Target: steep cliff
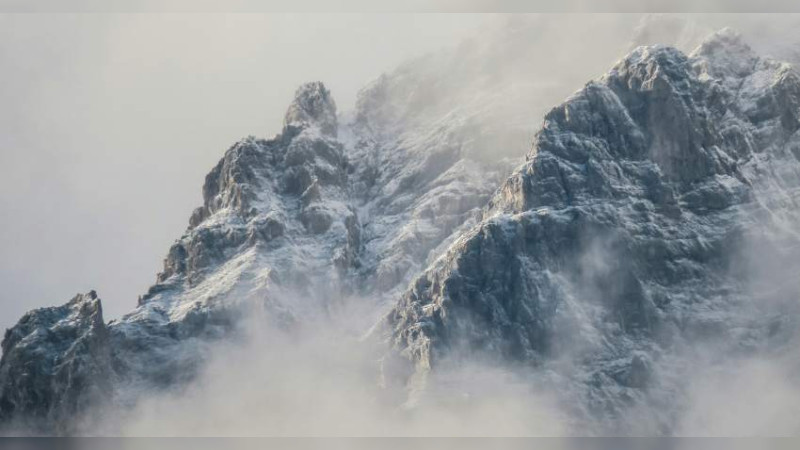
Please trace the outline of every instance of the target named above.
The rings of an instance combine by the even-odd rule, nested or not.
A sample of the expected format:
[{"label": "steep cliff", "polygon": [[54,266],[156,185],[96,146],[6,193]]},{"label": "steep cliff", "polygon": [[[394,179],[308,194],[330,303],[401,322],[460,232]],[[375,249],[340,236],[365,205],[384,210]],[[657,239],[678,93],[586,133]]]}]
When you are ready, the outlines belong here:
[{"label": "steep cliff", "polygon": [[[684,381],[691,377],[695,352],[712,347],[720,359],[765,351],[783,355],[796,339],[800,178],[800,80],[789,65],[758,57],[734,32],[720,31],[688,56],[670,46],[639,47],[548,114],[525,161],[524,142],[543,101],[566,87],[540,58],[517,58],[532,29],[514,22],[487,42],[417,60],[381,77],[361,92],[354,112],[339,114],[330,91],[319,81],[301,86],[287,110],[282,133],[270,139],[249,137],[234,144],[205,178],[202,205],[193,212],[187,230],[169,249],[162,272],[131,313],[105,324],[96,293],[79,295],[64,306],[32,310],[5,334],[0,372],[0,425],[49,435],[85,432],[105,407],[126,408],[143,395],[187,385],[203,367],[215,342],[240,338],[244,321],[290,334],[341,318],[342,334],[390,345],[383,357],[383,380],[408,389],[407,407],[424,401],[442,368],[465,359],[512,367],[561,396],[580,424],[592,424],[600,432],[635,432],[621,418],[638,407],[665,434],[675,429],[674,404],[685,400]],[[531,37],[556,42],[543,21]],[[532,82],[522,87],[510,82],[530,69]]]},{"label": "steep cliff", "polygon": [[[547,115],[526,162],[509,177],[485,209],[482,221],[463,235],[414,282],[387,318],[396,350],[415,365],[410,387],[419,398],[435,368],[459,357],[526,364],[571,397],[580,415],[611,421],[634,403],[678,401],[681,383],[691,374],[686,351],[714,342],[720,355],[783,349],[793,333],[798,294],[797,269],[800,180],[800,79],[789,65],[759,58],[729,29],[711,37],[689,56],[669,47],[638,47],[599,80],[591,82]],[[646,411],[668,431],[671,418],[655,407]]]}]

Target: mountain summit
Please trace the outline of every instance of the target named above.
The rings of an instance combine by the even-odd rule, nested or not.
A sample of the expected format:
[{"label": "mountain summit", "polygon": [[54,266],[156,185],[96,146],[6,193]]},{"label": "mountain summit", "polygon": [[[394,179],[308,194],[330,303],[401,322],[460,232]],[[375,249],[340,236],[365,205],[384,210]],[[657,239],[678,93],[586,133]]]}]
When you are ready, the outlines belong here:
[{"label": "mountain summit", "polygon": [[[800,79],[789,65],[758,58],[733,32],[725,30],[710,37],[690,56],[670,47],[638,47],[598,81],[594,81],[548,113],[525,164],[511,175],[488,204],[480,223],[462,235],[431,267],[418,277],[386,319],[397,353],[415,364],[411,385],[422,390],[436,367],[458,358],[500,359],[526,365],[570,399],[581,414],[609,419],[612,432],[632,432],[616,419],[634,405],[675,403],[674,395],[692,372],[690,349],[714,345],[717,357],[768,348],[779,353],[799,330],[785,317],[795,317],[798,294],[797,267],[800,179],[800,115]],[[644,409],[664,429],[674,429],[674,418],[654,407]]]},{"label": "mountain summit", "polygon": [[336,106],[331,95],[322,82],[312,82],[303,85],[296,91],[294,100],[290,105],[286,113],[284,123],[284,131],[289,127],[304,127],[313,126],[319,128],[322,133],[336,137],[338,128]]}]

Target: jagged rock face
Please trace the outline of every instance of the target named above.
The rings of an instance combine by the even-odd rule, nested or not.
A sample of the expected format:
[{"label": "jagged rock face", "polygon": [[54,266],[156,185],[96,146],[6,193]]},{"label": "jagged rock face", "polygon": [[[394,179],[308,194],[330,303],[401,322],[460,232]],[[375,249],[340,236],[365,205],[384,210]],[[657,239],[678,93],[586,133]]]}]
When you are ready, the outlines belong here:
[{"label": "jagged rock face", "polygon": [[[64,306],[30,312],[6,337],[2,365],[2,419],[41,420],[44,431],[73,433],[90,401],[101,406],[104,402],[131,403],[143,388],[163,388],[190,380],[208,356],[207,345],[234,332],[243,314],[254,309],[266,310],[277,326],[288,326],[304,314],[324,314],[320,302],[333,301],[345,287],[344,275],[355,264],[360,245],[360,223],[346,196],[347,164],[342,144],[335,140],[335,107],[328,91],[318,82],[301,87],[288,111],[285,131],[271,140],[248,138],[233,145],[208,176],[203,189],[204,205],[193,213],[188,231],[171,247],[156,284],[141,298],[136,309],[119,320],[104,324],[96,295],[80,296]],[[313,297],[304,304],[294,304],[283,292],[301,293],[324,292],[330,297]]]},{"label": "jagged rock face", "polygon": [[[355,113],[339,118],[330,92],[319,82],[301,86],[288,109],[282,133],[271,139],[246,138],[232,146],[204,181],[202,206],[192,214],[188,230],[168,251],[163,271],[132,313],[107,324],[77,303],[32,312],[7,335],[0,370],[0,421],[36,419],[44,432],[76,432],[76,421],[92,402],[129,406],[142,391],[172,387],[190,381],[208,356],[210,343],[236,334],[243,316],[257,312],[265,325],[289,330],[327,320],[338,302],[353,296],[371,301],[362,317],[347,317],[360,335],[386,310],[392,345],[414,364],[419,382],[449,355],[486,353],[543,369],[530,372],[557,374],[575,394],[574,404],[597,411],[619,410],[632,400],[643,400],[659,382],[654,367],[669,360],[670,349],[697,338],[725,340],[745,328],[749,347],[758,348],[765,334],[782,337],[785,326],[756,313],[747,319],[733,310],[754,295],[741,280],[753,268],[736,260],[751,248],[770,249],[772,259],[789,261],[798,244],[790,229],[797,223],[798,81],[788,66],[757,58],[734,36],[721,33],[689,57],[671,48],[638,48],[602,79],[587,86],[549,114],[526,162],[519,158],[539,101],[553,94],[553,72],[536,57],[515,57],[528,41],[522,26],[505,28],[499,42],[458,49],[445,59],[437,55],[387,74],[361,92]],[[532,78],[551,81],[515,91],[512,74],[535,68]],[[800,289],[790,285],[761,296],[785,298]],[[568,371],[552,362],[567,358],[582,370]],[[536,28],[534,38],[557,40],[557,34]],[[77,330],[62,335],[37,330]],[[514,61],[498,70],[496,62]]]},{"label": "jagged rock face", "polygon": [[[328,90],[320,83],[310,83],[299,88],[287,112],[283,132],[271,140],[248,138],[233,145],[205,179],[203,190],[204,205],[193,212],[187,231],[170,249],[156,283],[140,298],[136,310],[108,324],[106,331],[111,375],[103,401],[125,406],[133,403],[141,391],[171,387],[192,379],[208,357],[208,345],[236,333],[244,315],[264,314],[265,325],[288,329],[299,326],[312,326],[348,295],[375,296],[369,308],[386,310],[390,297],[408,281],[443,240],[467,220],[474,219],[501,179],[496,163],[491,170],[461,156],[456,135],[465,131],[463,122],[450,123],[444,142],[441,135],[409,131],[401,142],[415,139],[413,147],[376,138],[354,124],[345,127],[345,142],[337,140],[336,108]],[[76,432],[75,419],[66,415],[53,414],[49,423],[70,424],[58,432]],[[392,168],[370,157],[395,149]],[[373,321],[372,315],[351,320],[362,327],[353,331],[361,334]],[[352,142],[370,143],[355,150]],[[30,412],[19,410],[15,414],[22,417]],[[379,130],[374,135],[389,135]]]},{"label": "jagged rock face", "polygon": [[469,140],[464,122],[442,123],[437,131],[414,128],[398,137],[386,139],[371,133],[362,134],[352,155],[354,171],[352,178],[354,197],[359,199],[364,220],[363,233],[365,245],[360,274],[362,291],[366,294],[377,293],[391,299],[437,254],[437,249],[462,226],[474,223],[479,216],[480,210],[517,160],[509,159],[483,163],[464,152],[465,141]]},{"label": "jagged rock face", "polygon": [[[482,221],[463,236],[411,286],[387,318],[396,348],[416,365],[414,383],[424,383],[427,373],[449,357],[480,354],[544,367],[568,379],[580,402],[598,418],[618,413],[633,401],[668,391],[669,380],[653,379],[652,365],[663,364],[684,344],[718,339],[732,353],[746,346],[759,348],[772,341],[765,336],[794,333],[775,322],[775,316],[749,310],[752,301],[769,295],[753,292],[744,263],[755,246],[769,259],[789,261],[800,247],[797,235],[800,165],[796,149],[799,144],[800,79],[788,65],[757,58],[737,36],[725,30],[709,39],[688,57],[672,47],[639,47],[600,80],[590,84],[548,114],[526,164],[511,176],[487,207]],[[789,309],[800,290],[794,283],[775,296]],[[570,370],[549,363],[566,359],[575,362]],[[794,265],[786,263],[784,274],[793,277]]]},{"label": "jagged rock face", "polygon": [[88,406],[98,404],[110,396],[112,383],[111,356],[108,330],[103,320],[101,302],[93,291],[87,294],[79,294],[63,306],[39,309],[28,313],[12,328],[7,330],[2,343],[3,355],[0,365],[0,422],[7,426],[31,428],[35,430],[49,430],[55,424],[57,431],[63,431],[61,418],[84,412]]},{"label": "jagged rock face", "polygon": [[[379,294],[393,302],[414,276],[426,267],[461,233],[479,220],[480,210],[511,171],[520,164],[538,122],[547,107],[562,99],[584,81],[584,67],[595,65],[599,71],[617,54],[611,36],[607,55],[601,52],[584,55],[580,63],[561,56],[575,53],[568,42],[558,37],[563,33],[577,35],[586,32],[580,21],[554,21],[544,17],[514,17],[453,49],[415,59],[380,77],[360,92],[354,112],[343,121],[347,123],[342,137],[347,143],[354,197],[362,199],[361,213],[365,251],[361,261],[362,287],[367,295]],[[608,27],[618,26],[617,19],[602,18]],[[554,66],[566,69],[553,71]]]},{"label": "jagged rock face", "polygon": [[[243,310],[256,306],[285,328],[325,315],[329,304],[351,293],[375,300],[374,310],[387,311],[397,293],[463,229],[479,219],[480,209],[525,150],[533,120],[540,112],[535,105],[550,104],[538,94],[553,94],[552,82],[534,86],[524,95],[514,87],[498,93],[498,86],[520,86],[504,82],[510,74],[539,68],[536,77],[550,73],[532,57],[518,57],[528,41],[523,23],[490,40],[476,39],[481,52],[472,52],[469,45],[407,64],[362,91],[356,112],[340,121],[330,92],[320,82],[301,86],[287,111],[282,134],[270,140],[247,138],[234,145],[207,177],[203,190],[204,204],[192,214],[188,231],[170,248],[162,272],[133,312],[107,325],[113,362],[113,403],[125,405],[135,401],[135,393],[145,388],[170,386],[191,378],[206,356],[208,342],[234,333]],[[71,423],[75,417],[53,416],[50,425]],[[372,326],[373,314],[352,321]],[[527,27],[541,37],[549,35],[539,27]],[[493,77],[502,64],[504,77]],[[502,57],[494,58],[497,49],[504,49]],[[497,162],[497,154],[512,158]],[[511,109],[505,99],[515,98]]]},{"label": "jagged rock face", "polygon": [[[203,189],[205,203],[192,214],[189,231],[170,251],[159,279],[161,285],[174,284],[176,279],[185,280],[191,285],[199,284],[208,273],[215,271],[219,264],[248,249],[283,246],[293,235],[325,235],[331,245],[358,246],[358,226],[354,211],[347,205],[344,191],[347,180],[347,162],[342,145],[335,140],[336,110],[329,92],[321,83],[310,83],[298,89],[295,99],[288,109],[284,133],[271,140],[249,138],[234,145],[207,177]],[[337,237],[326,234],[335,222],[341,222],[343,226],[337,229]],[[354,248],[341,251],[352,254]]]},{"label": "jagged rock face", "polygon": [[323,134],[336,137],[338,129],[336,107],[334,101],[326,87],[320,82],[306,83],[299,88],[296,94],[296,101],[291,104],[285,116],[284,126],[285,130],[291,127],[304,128],[310,125],[317,126]]},{"label": "jagged rock face", "polygon": [[[234,145],[207,177],[204,187],[204,205],[193,214],[188,231],[170,250],[158,282],[142,297],[136,310],[110,325],[115,356],[120,363],[121,380],[129,384],[149,383],[155,386],[167,386],[190,379],[206,358],[208,343],[234,332],[243,315],[255,309],[266,310],[277,326],[290,326],[301,317],[322,314],[325,302],[335,301],[346,288],[345,274],[356,262],[356,256],[361,245],[359,220],[346,195],[347,163],[343,147],[335,138],[335,107],[329,93],[320,82],[301,86],[289,108],[284,133],[269,140],[248,138]],[[326,297],[319,297],[320,285],[327,286]],[[307,299],[305,303],[293,301],[296,296]]]},{"label": "jagged rock face", "polygon": [[[435,77],[422,71],[423,75],[410,71],[410,67],[402,67],[393,73],[384,75],[361,91],[348,128],[349,154],[352,168],[351,183],[354,198],[358,200],[364,220],[363,233],[365,249],[359,274],[362,293],[381,297],[387,301],[393,300],[417,272],[430,263],[444,245],[458,234],[458,230],[475,223],[483,206],[506,175],[522,159],[511,157],[513,150],[490,159],[485,156],[494,150],[487,141],[490,133],[481,126],[481,120],[498,113],[485,111],[486,105],[479,102],[446,111],[452,100],[443,95],[454,87],[441,85],[441,92],[429,93]],[[508,123],[505,130],[516,136],[520,133],[515,124]],[[445,71],[437,72],[439,82],[445,78]]]}]

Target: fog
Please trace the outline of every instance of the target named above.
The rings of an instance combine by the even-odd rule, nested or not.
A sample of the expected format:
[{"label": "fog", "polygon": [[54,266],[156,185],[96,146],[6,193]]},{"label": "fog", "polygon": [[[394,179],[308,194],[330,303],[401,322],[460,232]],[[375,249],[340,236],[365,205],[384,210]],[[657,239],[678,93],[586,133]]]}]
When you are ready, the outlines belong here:
[{"label": "fog", "polygon": [[[275,328],[261,310],[251,310],[236,339],[212,344],[200,375],[188,385],[153,391],[127,387],[122,391],[138,400],[129,410],[116,403],[84,425],[90,434],[133,436],[431,436],[652,436],[665,434],[680,436],[796,436],[800,431],[800,387],[797,383],[800,365],[796,344],[800,338],[794,319],[799,312],[800,282],[788,277],[798,265],[796,253],[767,247],[779,241],[756,234],[744,240],[741,252],[751,254],[755,245],[762,251],[742,263],[762,267],[741,278],[749,291],[745,297],[725,299],[735,304],[723,316],[733,335],[759,333],[765,322],[784,321],[774,335],[730,340],[721,335],[699,329],[660,343],[665,349],[654,366],[643,395],[612,416],[602,418],[586,407],[581,386],[568,374],[581,371],[578,360],[603,346],[603,299],[592,297],[598,277],[614,277],[616,255],[607,237],[598,236],[579,259],[585,279],[574,285],[565,279],[563,287],[577,294],[565,308],[579,308],[583,312],[558,325],[557,358],[536,368],[504,362],[473,352],[453,355],[439,362],[419,393],[410,392],[403,381],[408,373],[392,374],[385,363],[386,350],[375,335],[362,333],[376,317],[369,315],[369,298],[345,298],[327,313],[304,317],[305,321],[290,330]],[[726,441],[674,441],[674,448],[725,448]],[[519,443],[499,443],[511,447]]]},{"label": "fog", "polygon": [[495,436],[563,435],[564,426],[550,395],[524,380],[523,376],[508,369],[472,361],[462,361],[439,373],[422,404],[404,405],[405,390],[399,386],[392,387],[380,382],[379,349],[360,337],[351,320],[363,312],[363,299],[350,299],[335,315],[312,319],[289,334],[266,326],[270,321],[254,312],[245,328],[245,338],[234,343],[219,343],[209,351],[210,359],[199,378],[186,387],[162,392],[147,392],[134,409],[109,411],[97,430],[102,434],[137,436]]}]

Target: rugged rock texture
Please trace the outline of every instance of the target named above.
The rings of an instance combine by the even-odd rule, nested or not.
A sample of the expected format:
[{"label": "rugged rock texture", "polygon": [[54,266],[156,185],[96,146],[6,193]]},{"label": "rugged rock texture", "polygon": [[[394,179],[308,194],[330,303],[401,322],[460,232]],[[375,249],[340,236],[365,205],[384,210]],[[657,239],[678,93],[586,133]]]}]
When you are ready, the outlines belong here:
[{"label": "rugged rock texture", "polygon": [[141,389],[158,389],[191,379],[207,356],[208,343],[234,332],[243,314],[263,310],[275,326],[288,327],[299,317],[319,315],[346,290],[346,272],[355,266],[361,245],[359,220],[347,197],[347,162],[342,144],[336,141],[336,109],[329,92],[320,82],[301,86],[287,112],[284,132],[270,140],[247,138],[234,145],[207,177],[203,188],[204,204],[192,214],[188,231],[171,247],[156,283],[139,300],[138,308],[120,319],[104,325],[95,293],[77,297],[65,306],[33,311],[6,335],[0,373],[3,423],[15,418],[51,432],[74,432],[90,402],[124,404],[134,402]]},{"label": "rugged rock texture", "polygon": [[[141,389],[168,387],[192,378],[206,356],[208,343],[234,332],[245,308],[250,316],[254,308],[265,313],[278,327],[290,327],[331,314],[339,300],[352,294],[372,300],[365,308],[371,312],[352,318],[354,333],[362,334],[382,312],[389,311],[398,293],[463,229],[480,218],[480,210],[513,165],[520,161],[542,108],[571,90],[573,86],[548,70],[542,59],[571,51],[552,52],[552,46],[562,42],[553,31],[561,27],[538,18],[534,25],[522,22],[497,27],[491,36],[483,35],[457,48],[414,60],[385,75],[362,91],[355,111],[339,117],[331,94],[320,82],[302,86],[286,113],[283,133],[272,139],[247,138],[233,145],[208,176],[203,187],[204,204],[192,214],[189,228],[168,251],[163,270],[133,312],[107,325],[114,377],[108,400],[116,405],[132,403]],[[74,433],[77,416],[64,413],[42,418],[42,430]],[[0,369],[0,387],[18,383],[13,360],[6,358]],[[37,416],[35,398],[14,410],[14,418]],[[58,347],[45,351],[52,360],[65,353]],[[594,55],[601,65],[615,53]],[[37,354],[38,342],[23,350]],[[535,38],[545,43],[535,48],[528,45]]]},{"label": "rugged rock texture", "polygon": [[[126,383],[165,386],[190,379],[206,356],[206,343],[234,332],[243,312],[250,314],[253,309],[266,311],[276,326],[289,326],[300,316],[312,316],[338,298],[344,290],[346,271],[356,264],[356,256],[361,245],[359,221],[346,196],[347,164],[342,145],[335,139],[336,109],[328,91],[321,83],[310,83],[298,89],[295,99],[289,107],[283,132],[271,140],[248,138],[235,144],[207,177],[203,190],[205,203],[192,216],[189,229],[171,248],[157,283],[140,299],[138,309],[109,325],[122,377]],[[320,299],[320,291],[330,295]]]},{"label": "rugged rock texture", "polygon": [[290,105],[285,116],[284,129],[292,127],[300,129],[312,126],[316,127],[326,135],[337,137],[338,128],[336,105],[330,93],[320,81],[301,86],[296,94],[296,100]]},{"label": "rugged rock texture", "polygon": [[30,428],[49,432],[49,428],[39,429],[42,425],[56,426],[55,431],[64,431],[67,424],[60,419],[85,412],[88,407],[95,404],[111,393],[112,377],[109,332],[104,322],[99,298],[94,291],[85,294],[79,294],[63,306],[39,309],[28,313],[12,328],[7,330],[2,343],[3,355],[0,361],[0,422],[12,427]]},{"label": "rugged rock texture", "polygon": [[[474,130],[466,117],[471,111],[454,112],[432,123],[406,124],[403,131],[396,130],[398,122],[376,123],[383,113],[375,110],[387,93],[388,86],[403,82],[403,77],[396,80],[385,76],[361,93],[354,121],[350,129],[350,156],[352,163],[352,196],[358,202],[364,223],[363,232],[365,247],[358,283],[363,294],[378,294],[384,299],[393,299],[415,274],[429,263],[439,247],[459,228],[475,222],[481,209],[505,176],[519,160],[511,158],[501,158],[483,162],[481,154],[487,150],[474,142]],[[404,116],[411,113],[394,110],[393,114]],[[405,109],[392,104],[398,110]]]},{"label": "rugged rock texture", "polygon": [[[310,326],[337,313],[352,296],[372,299],[362,308],[371,312],[348,320],[355,334],[363,334],[382,310],[387,311],[393,298],[425,263],[437,246],[464,223],[474,219],[510,167],[508,161],[481,165],[461,152],[468,128],[462,121],[439,122],[439,133],[410,126],[402,136],[374,127],[367,130],[357,121],[340,127],[331,93],[319,82],[301,85],[288,109],[282,133],[269,140],[248,137],[232,146],[206,178],[203,188],[204,204],[193,212],[187,231],[170,249],[156,283],[139,300],[136,310],[103,326],[105,351],[111,355],[95,363],[109,373],[103,382],[102,394],[91,397],[99,409],[103,404],[121,406],[133,404],[142,392],[167,388],[190,381],[208,356],[208,346],[221,338],[235,336],[244,317],[263,317],[263,325],[287,330]],[[80,432],[87,401],[73,402],[72,410],[59,409],[43,415],[36,408],[44,407],[39,394],[29,394],[28,381],[16,372],[17,361],[9,359],[0,366],[0,385],[21,396],[7,416],[35,423],[44,432]],[[42,348],[38,342],[23,343],[19,351],[46,354],[49,359],[63,359],[72,337],[63,335],[62,347]],[[94,361],[94,354],[81,347],[76,349],[86,361]],[[376,95],[368,88],[362,95],[362,104]],[[38,376],[46,377],[37,364],[28,366]],[[38,320],[45,312],[35,311],[30,314]],[[56,395],[45,386],[42,395]]]},{"label": "rugged rock texture", "polygon": [[[628,407],[653,396],[664,402],[679,389],[680,379],[655,379],[653,366],[681,364],[671,357],[694,345],[717,340],[722,354],[781,347],[776,342],[795,330],[776,311],[794,311],[798,293],[797,268],[800,181],[800,121],[800,79],[789,65],[758,58],[735,33],[726,30],[711,37],[689,56],[669,47],[638,47],[600,80],[592,82],[547,115],[526,163],[510,177],[488,205],[481,222],[458,239],[411,287],[387,318],[397,350],[416,365],[411,387],[421,390],[430,371],[450,358],[498,358],[532,365],[557,380],[585,414],[610,420]],[[753,270],[753,248],[783,276],[781,289],[758,290],[764,279]],[[668,431],[670,417],[655,418]],[[763,308],[766,297],[779,306]]]},{"label": "rugged rock texture", "polygon": [[[668,47],[639,47],[602,79],[591,83],[549,114],[526,162],[521,155],[543,105],[572,91],[571,81],[545,63],[571,65],[570,48],[559,48],[561,26],[538,18],[535,24],[513,22],[456,50],[415,60],[380,78],[360,93],[355,112],[338,115],[331,93],[319,82],[301,86],[287,111],[283,131],[272,139],[247,138],[233,145],[204,181],[202,206],[195,210],[185,233],[171,246],[157,280],[130,314],[104,325],[95,294],[80,296],[63,306],[32,311],[7,333],[0,363],[0,425],[32,427],[43,433],[79,433],[90,404],[126,407],[142,393],[183,385],[202,368],[212,342],[237,336],[243,317],[289,332],[344,314],[348,334],[362,336],[382,315],[387,318],[372,331],[384,331],[394,349],[385,360],[411,369],[412,400],[424,399],[427,376],[443,361],[464,356],[514,361],[536,378],[544,378],[575,407],[577,416],[613,419],[628,406],[668,398],[680,376],[665,379],[656,368],[682,365],[678,355],[695,340],[720,340],[726,349],[754,351],[793,333],[789,318],[798,316],[785,301],[799,291],[796,281],[798,169],[798,80],[789,66],[756,57],[736,36],[726,32],[712,38],[689,57]],[[754,297],[779,305],[783,317],[752,306]],[[768,256],[768,264],[754,264],[752,248]],[[342,305],[360,298],[358,314]],[[570,32],[592,34],[578,22]],[[669,417],[656,419],[669,431]],[[608,54],[590,55],[606,64]],[[544,43],[529,52],[531,39]]]}]

